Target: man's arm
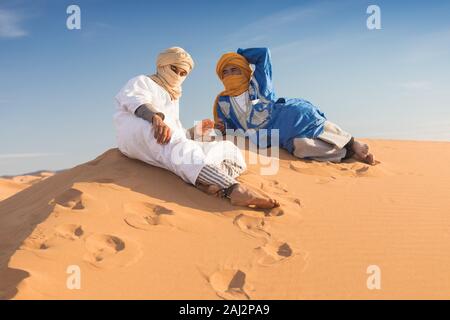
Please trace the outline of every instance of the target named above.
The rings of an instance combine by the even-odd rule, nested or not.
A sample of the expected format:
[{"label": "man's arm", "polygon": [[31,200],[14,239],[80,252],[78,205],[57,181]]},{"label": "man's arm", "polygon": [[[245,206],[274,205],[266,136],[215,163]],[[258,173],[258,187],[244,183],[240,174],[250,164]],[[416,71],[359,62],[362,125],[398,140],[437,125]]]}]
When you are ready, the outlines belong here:
[{"label": "man's arm", "polygon": [[153,117],[154,115],[158,115],[163,121],[165,117],[164,114],[160,112],[150,104],[143,104],[136,109],[135,114],[138,117],[148,121],[148,122],[152,123]]},{"label": "man's arm", "polygon": [[186,130],[186,137],[189,139],[193,140],[197,140],[199,137],[203,139],[210,131],[210,130],[214,129],[214,121],[210,119],[204,119],[193,127],[191,128]]},{"label": "man's arm", "polygon": [[245,57],[247,61],[251,64],[255,65],[254,75],[259,85],[259,89],[261,94],[265,97],[270,100],[275,100],[275,95],[272,80],[272,66],[270,50],[267,48],[252,48],[244,49],[238,48],[237,53]]},{"label": "man's arm", "polygon": [[165,117],[163,113],[159,112],[150,104],[143,104],[136,109],[135,114],[138,117],[143,119],[147,121],[153,125],[154,133],[155,138],[159,144],[166,144],[170,141],[171,135],[171,131],[167,124],[163,121]]}]

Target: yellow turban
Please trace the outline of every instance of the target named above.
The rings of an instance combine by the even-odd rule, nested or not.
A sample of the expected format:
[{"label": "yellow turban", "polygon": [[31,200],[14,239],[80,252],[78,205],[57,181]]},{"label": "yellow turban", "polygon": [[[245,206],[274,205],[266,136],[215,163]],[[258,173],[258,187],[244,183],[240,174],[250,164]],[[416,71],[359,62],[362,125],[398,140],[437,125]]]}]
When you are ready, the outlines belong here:
[{"label": "yellow turban", "polygon": [[[237,96],[243,93],[248,90],[250,81],[252,74],[252,70],[246,58],[241,55],[237,53],[230,52],[222,55],[217,64],[216,68],[216,72],[220,80],[223,82],[225,90],[220,93],[216,98],[213,108],[214,120],[218,122],[217,104],[220,96]],[[238,67],[241,71],[241,75],[230,75],[222,79],[222,75],[224,68],[228,65],[233,65]]]},{"label": "yellow turban", "polygon": [[181,85],[187,76],[180,76],[173,71],[170,66],[173,65],[186,71],[189,73],[194,68],[194,63],[190,55],[183,49],[179,47],[172,47],[167,49],[158,55],[157,62],[157,73],[150,76],[152,80],[165,89],[171,97],[171,100],[177,100],[181,97],[182,91]]}]

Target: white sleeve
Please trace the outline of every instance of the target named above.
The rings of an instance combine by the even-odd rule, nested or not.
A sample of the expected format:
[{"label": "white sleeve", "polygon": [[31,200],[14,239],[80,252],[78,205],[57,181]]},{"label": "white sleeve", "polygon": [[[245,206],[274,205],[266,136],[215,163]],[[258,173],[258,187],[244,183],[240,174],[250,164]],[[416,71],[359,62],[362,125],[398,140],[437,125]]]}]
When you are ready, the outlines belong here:
[{"label": "white sleeve", "polygon": [[144,76],[138,76],[128,81],[128,82],[120,91],[116,96],[116,100],[121,107],[133,114],[135,113],[136,109],[140,106],[144,104],[152,104],[153,98],[153,93],[151,89],[147,84],[145,80]]}]

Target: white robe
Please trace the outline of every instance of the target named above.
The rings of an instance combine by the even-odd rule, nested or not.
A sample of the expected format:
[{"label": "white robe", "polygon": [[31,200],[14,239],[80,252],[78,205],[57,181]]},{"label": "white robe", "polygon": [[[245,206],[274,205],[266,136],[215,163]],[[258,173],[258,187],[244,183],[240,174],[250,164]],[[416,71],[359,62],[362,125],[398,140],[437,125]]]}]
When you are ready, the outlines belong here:
[{"label": "white robe", "polygon": [[[223,160],[228,159],[234,161],[242,167],[246,168],[245,161],[240,150],[231,141],[203,142],[187,139],[186,132],[179,119],[179,100],[172,101],[166,91],[147,76],[141,75],[128,81],[116,96],[117,105],[117,111],[114,116],[114,124],[116,131],[116,137],[119,150],[128,157],[140,160],[149,164],[166,169],[174,173],[189,183],[195,184],[198,175],[205,164],[219,165]],[[158,144],[155,138],[151,123],[134,115],[135,110],[144,103],[149,103],[165,115],[164,122],[170,127],[172,134],[170,142],[164,145]]]}]

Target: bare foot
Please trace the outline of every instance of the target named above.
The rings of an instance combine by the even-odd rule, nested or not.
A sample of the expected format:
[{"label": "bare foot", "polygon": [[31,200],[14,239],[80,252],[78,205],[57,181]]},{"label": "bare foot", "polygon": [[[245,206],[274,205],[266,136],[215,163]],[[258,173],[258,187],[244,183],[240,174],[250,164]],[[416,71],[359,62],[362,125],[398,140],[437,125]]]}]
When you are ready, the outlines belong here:
[{"label": "bare foot", "polygon": [[356,140],[354,140],[352,147],[355,154],[353,157],[357,160],[371,165],[375,164],[374,157],[370,152],[369,154],[369,149],[368,145],[360,142]]},{"label": "bare foot", "polygon": [[219,191],[221,191],[221,189],[219,186],[215,185],[211,185],[197,184],[196,187],[200,190],[210,195],[218,195]]},{"label": "bare foot", "polygon": [[230,195],[231,204],[241,206],[254,206],[258,208],[264,209],[268,209],[280,206],[279,205],[278,201],[258,194],[245,187],[240,184],[238,184],[233,190]]}]

